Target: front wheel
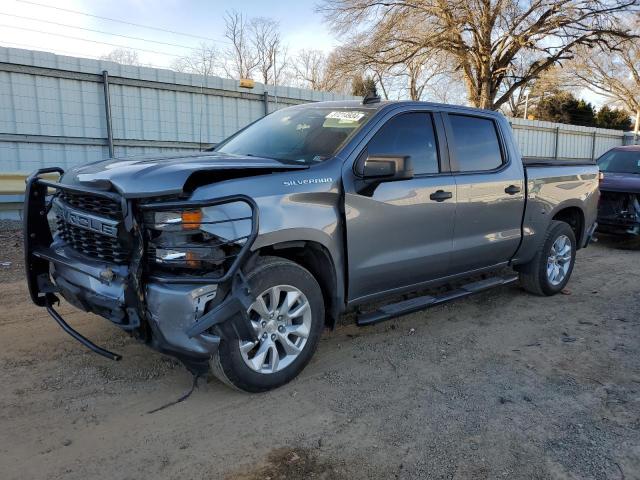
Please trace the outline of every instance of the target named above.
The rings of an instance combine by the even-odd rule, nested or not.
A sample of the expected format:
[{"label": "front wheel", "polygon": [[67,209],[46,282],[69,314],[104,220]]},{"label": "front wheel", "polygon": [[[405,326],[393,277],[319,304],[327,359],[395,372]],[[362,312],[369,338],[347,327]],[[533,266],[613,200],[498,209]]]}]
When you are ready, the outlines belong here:
[{"label": "front wheel", "polygon": [[221,341],[219,348],[211,360],[212,371],[217,378],[234,387],[249,392],[261,392],[283,385],[297,376],[310,360],[317,346],[324,324],[324,303],[320,286],[308,270],[293,262],[277,257],[263,257],[247,276],[252,292],[257,296],[247,312],[258,338],[255,343],[241,340]]},{"label": "front wheel", "polygon": [[530,263],[520,266],[520,283],[524,289],[537,295],[546,296],[554,295],[562,290],[569,281],[575,261],[576,249],[575,233],[567,223],[559,221],[552,221],[550,225],[541,249]]}]

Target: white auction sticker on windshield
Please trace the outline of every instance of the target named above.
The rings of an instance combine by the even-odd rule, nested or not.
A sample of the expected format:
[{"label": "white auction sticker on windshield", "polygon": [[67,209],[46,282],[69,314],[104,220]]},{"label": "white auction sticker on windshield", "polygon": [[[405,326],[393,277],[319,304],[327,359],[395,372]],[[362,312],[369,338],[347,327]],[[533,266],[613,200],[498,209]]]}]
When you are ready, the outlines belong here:
[{"label": "white auction sticker on windshield", "polygon": [[325,119],[334,119],[339,121],[339,123],[348,123],[357,122],[365,116],[365,113],[360,111],[333,111],[326,115]]}]

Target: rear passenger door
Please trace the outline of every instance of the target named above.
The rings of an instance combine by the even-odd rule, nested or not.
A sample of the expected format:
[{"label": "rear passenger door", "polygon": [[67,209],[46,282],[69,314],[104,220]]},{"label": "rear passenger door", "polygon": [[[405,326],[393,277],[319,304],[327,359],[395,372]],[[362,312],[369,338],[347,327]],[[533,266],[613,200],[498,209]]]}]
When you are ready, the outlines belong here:
[{"label": "rear passenger door", "polygon": [[446,128],[451,167],[456,185],[457,203],[451,263],[451,273],[460,273],[500,264],[509,260],[518,248],[521,236],[521,225],[525,201],[524,172],[520,158],[509,158],[500,126],[493,115],[469,115],[449,112],[443,116]]}]

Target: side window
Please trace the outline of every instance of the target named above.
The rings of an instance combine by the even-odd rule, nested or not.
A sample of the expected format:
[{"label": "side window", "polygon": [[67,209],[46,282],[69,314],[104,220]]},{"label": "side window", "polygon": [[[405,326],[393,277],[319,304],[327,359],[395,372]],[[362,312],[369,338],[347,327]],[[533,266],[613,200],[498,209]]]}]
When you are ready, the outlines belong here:
[{"label": "side window", "polygon": [[461,115],[448,114],[453,133],[453,148],[458,164],[459,171],[463,172],[472,171],[492,170],[501,166],[503,161],[496,129],[494,122],[490,119]]},{"label": "side window", "polygon": [[369,142],[367,149],[369,155],[389,155],[410,156],[415,174],[439,173],[438,157],[432,116],[428,113],[413,112],[401,114],[387,121]]}]

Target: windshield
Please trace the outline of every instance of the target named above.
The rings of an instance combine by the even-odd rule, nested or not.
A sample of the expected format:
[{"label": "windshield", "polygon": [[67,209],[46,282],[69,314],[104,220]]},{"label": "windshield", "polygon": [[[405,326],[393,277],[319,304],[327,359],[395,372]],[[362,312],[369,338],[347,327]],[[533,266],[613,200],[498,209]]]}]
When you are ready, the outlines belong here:
[{"label": "windshield", "polygon": [[362,108],[322,108],[310,106],[283,109],[275,112],[256,122],[218,146],[215,150],[224,153],[271,158],[279,160],[305,164],[321,162],[333,156],[341,145],[354,135],[374,112],[370,109]]},{"label": "windshield", "polygon": [[604,154],[598,161],[598,165],[601,171],[615,173],[640,174],[640,151],[613,150]]}]

